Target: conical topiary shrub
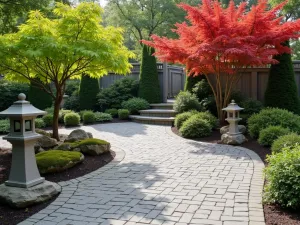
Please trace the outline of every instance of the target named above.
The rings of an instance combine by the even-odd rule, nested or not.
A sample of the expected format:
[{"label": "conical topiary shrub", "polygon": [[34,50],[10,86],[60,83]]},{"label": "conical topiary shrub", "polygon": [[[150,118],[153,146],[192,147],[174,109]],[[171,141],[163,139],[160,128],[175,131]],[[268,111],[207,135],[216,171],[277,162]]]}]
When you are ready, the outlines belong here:
[{"label": "conical topiary shrub", "polygon": [[[280,64],[275,64],[271,66],[270,70],[269,75],[268,85],[265,94],[265,106],[270,107],[275,107],[285,109],[295,113],[300,114],[300,104],[298,95],[297,90],[297,85],[296,85],[292,62],[290,54],[281,54],[283,55],[278,55],[273,58],[278,60]],[[287,42],[286,45],[290,45]]]},{"label": "conical topiary shrub", "polygon": [[157,103],[161,102],[161,98],[157,68],[156,59],[152,54],[154,53],[154,49],[145,45],[144,44],[143,49],[142,60],[140,73],[139,90],[138,96],[146,100],[150,103]]},{"label": "conical topiary shrub", "polygon": [[43,110],[47,108],[52,106],[53,99],[52,98],[47,92],[40,87],[39,86],[36,82],[31,81],[29,91],[28,98],[31,104],[35,106],[37,108]]},{"label": "conical topiary shrub", "polygon": [[95,106],[97,102],[97,94],[98,94],[100,90],[99,85],[99,80],[95,78],[92,78],[83,74],[82,77],[80,85],[79,98],[79,106],[80,110],[94,110]]}]

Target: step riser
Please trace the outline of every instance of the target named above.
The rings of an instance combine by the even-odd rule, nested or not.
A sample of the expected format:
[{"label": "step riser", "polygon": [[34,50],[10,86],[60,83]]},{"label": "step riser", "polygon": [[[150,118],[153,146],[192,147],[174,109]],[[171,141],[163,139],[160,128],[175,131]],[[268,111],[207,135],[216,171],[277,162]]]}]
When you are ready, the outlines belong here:
[{"label": "step riser", "polygon": [[140,114],[141,116],[156,117],[175,117],[176,113],[151,113],[141,112]]},{"label": "step riser", "polygon": [[139,123],[145,124],[160,125],[171,126],[173,125],[173,121],[161,121],[149,120],[145,120],[131,119],[133,121]]},{"label": "step riser", "polygon": [[151,106],[152,109],[169,109],[167,110],[173,109],[173,108],[172,104],[171,106]]}]

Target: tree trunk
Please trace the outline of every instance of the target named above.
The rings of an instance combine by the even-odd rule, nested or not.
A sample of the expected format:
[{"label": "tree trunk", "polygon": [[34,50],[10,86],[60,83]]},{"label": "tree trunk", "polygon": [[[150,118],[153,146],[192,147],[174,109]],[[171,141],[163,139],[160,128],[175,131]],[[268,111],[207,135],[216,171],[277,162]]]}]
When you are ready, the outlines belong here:
[{"label": "tree trunk", "polygon": [[61,90],[57,89],[56,98],[54,102],[54,107],[53,124],[53,138],[54,138],[58,141],[59,141],[58,124],[59,115],[60,105],[62,101],[63,97],[62,93],[61,92],[60,94]]}]

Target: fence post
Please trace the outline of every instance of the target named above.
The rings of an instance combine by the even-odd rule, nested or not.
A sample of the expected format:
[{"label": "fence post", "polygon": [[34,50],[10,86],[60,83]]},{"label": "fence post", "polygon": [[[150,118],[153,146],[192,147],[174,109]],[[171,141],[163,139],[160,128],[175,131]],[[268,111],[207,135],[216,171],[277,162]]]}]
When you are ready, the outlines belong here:
[{"label": "fence post", "polygon": [[168,67],[167,63],[163,63],[163,103],[167,103],[168,93]]}]

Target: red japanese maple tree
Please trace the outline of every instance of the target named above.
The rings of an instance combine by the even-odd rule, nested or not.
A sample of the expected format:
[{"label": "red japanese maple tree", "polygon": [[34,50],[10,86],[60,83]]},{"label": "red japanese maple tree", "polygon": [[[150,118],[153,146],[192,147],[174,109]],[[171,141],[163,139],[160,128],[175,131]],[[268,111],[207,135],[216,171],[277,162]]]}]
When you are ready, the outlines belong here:
[{"label": "red japanese maple tree", "polygon": [[300,20],[284,23],[278,13],[287,2],[282,3],[271,9],[270,10],[266,0],[259,0],[257,6],[252,6],[251,10],[247,12],[245,2],[236,7],[232,0],[225,10],[217,0],[202,0],[202,4],[195,7],[182,3],[178,5],[187,12],[187,18],[190,23],[185,23],[177,24],[174,30],[178,35],[178,39],[170,39],[153,35],[151,41],[142,40],[144,44],[154,47],[156,51],[155,55],[162,61],[176,63],[184,64],[189,74],[194,76],[205,75],[213,91],[216,101],[219,119],[223,120],[224,115],[221,109],[227,106],[233,87],[240,77],[239,71],[244,68],[279,63],[271,57],[283,53],[290,53],[291,49],[281,44],[290,39],[294,39],[300,37]]}]

